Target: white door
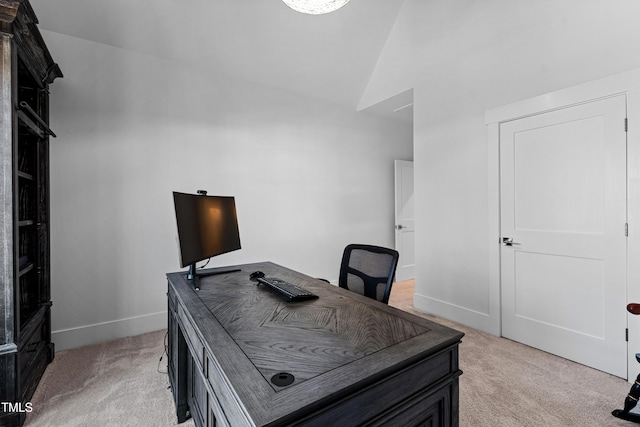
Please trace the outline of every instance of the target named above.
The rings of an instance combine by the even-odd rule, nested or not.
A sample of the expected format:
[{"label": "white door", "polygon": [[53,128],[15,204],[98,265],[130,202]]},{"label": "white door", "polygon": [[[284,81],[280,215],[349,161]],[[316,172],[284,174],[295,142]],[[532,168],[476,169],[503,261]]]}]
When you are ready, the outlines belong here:
[{"label": "white door", "polygon": [[396,277],[397,281],[409,280],[414,278],[414,253],[415,249],[414,238],[414,202],[413,198],[414,186],[413,162],[409,161],[395,160],[395,229],[396,227],[395,236],[396,250],[400,253]]},{"label": "white door", "polygon": [[512,239],[513,244],[501,243],[502,321],[503,336],[612,374],[623,378],[627,378],[626,317],[626,98],[622,95],[500,124],[501,222],[501,240]]}]

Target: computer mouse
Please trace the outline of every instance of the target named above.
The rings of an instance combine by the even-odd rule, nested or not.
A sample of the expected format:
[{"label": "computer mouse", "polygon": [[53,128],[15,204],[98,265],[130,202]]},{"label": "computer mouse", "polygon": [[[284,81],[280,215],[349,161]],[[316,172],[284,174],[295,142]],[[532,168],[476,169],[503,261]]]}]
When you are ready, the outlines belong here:
[{"label": "computer mouse", "polygon": [[256,279],[264,277],[266,275],[262,272],[260,271],[256,271],[250,274],[250,279]]}]

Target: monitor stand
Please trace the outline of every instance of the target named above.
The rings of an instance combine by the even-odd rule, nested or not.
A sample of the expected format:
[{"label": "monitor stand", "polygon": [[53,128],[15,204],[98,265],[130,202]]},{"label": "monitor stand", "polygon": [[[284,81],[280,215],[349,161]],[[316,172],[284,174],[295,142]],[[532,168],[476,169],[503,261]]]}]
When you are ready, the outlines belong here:
[{"label": "monitor stand", "polygon": [[233,268],[224,269],[212,271],[198,272],[196,270],[196,264],[194,263],[189,265],[189,269],[186,276],[187,280],[191,282],[194,286],[194,290],[200,290],[199,282],[201,277],[209,276],[213,275],[226,274],[241,271],[241,269]]}]

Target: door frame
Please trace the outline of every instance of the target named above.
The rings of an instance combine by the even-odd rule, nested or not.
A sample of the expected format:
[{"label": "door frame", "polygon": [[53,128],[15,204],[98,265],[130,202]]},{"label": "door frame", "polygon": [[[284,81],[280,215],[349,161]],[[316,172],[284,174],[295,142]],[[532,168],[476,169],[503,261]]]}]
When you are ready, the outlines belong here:
[{"label": "door frame", "polygon": [[[640,260],[640,68],[608,77],[489,110],[485,114],[485,123],[487,127],[488,175],[488,224],[490,315],[490,332],[496,335],[501,335],[500,220],[500,150],[499,128],[501,123],[601,99],[623,94],[627,95],[627,115],[629,122],[627,137],[627,215],[629,227],[629,234],[627,240],[627,303],[640,301],[640,263],[629,260]],[[640,351],[640,316],[627,314],[628,335],[627,380],[632,383],[640,371],[640,365],[636,361],[634,355]]]}]

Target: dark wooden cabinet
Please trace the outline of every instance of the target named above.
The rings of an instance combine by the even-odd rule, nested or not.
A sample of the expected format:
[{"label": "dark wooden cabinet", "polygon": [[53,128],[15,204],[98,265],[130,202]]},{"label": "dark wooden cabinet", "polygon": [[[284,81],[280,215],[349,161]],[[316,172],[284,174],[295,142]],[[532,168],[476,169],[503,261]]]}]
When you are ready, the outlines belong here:
[{"label": "dark wooden cabinet", "polygon": [[54,349],[51,339],[50,255],[49,250],[49,139],[53,134],[48,125],[49,107],[49,84],[62,75],[59,67],[52,59],[37,27],[38,21],[28,0],[0,0],[0,403],[0,426],[21,426],[31,406],[29,401],[47,365],[53,359]]}]

